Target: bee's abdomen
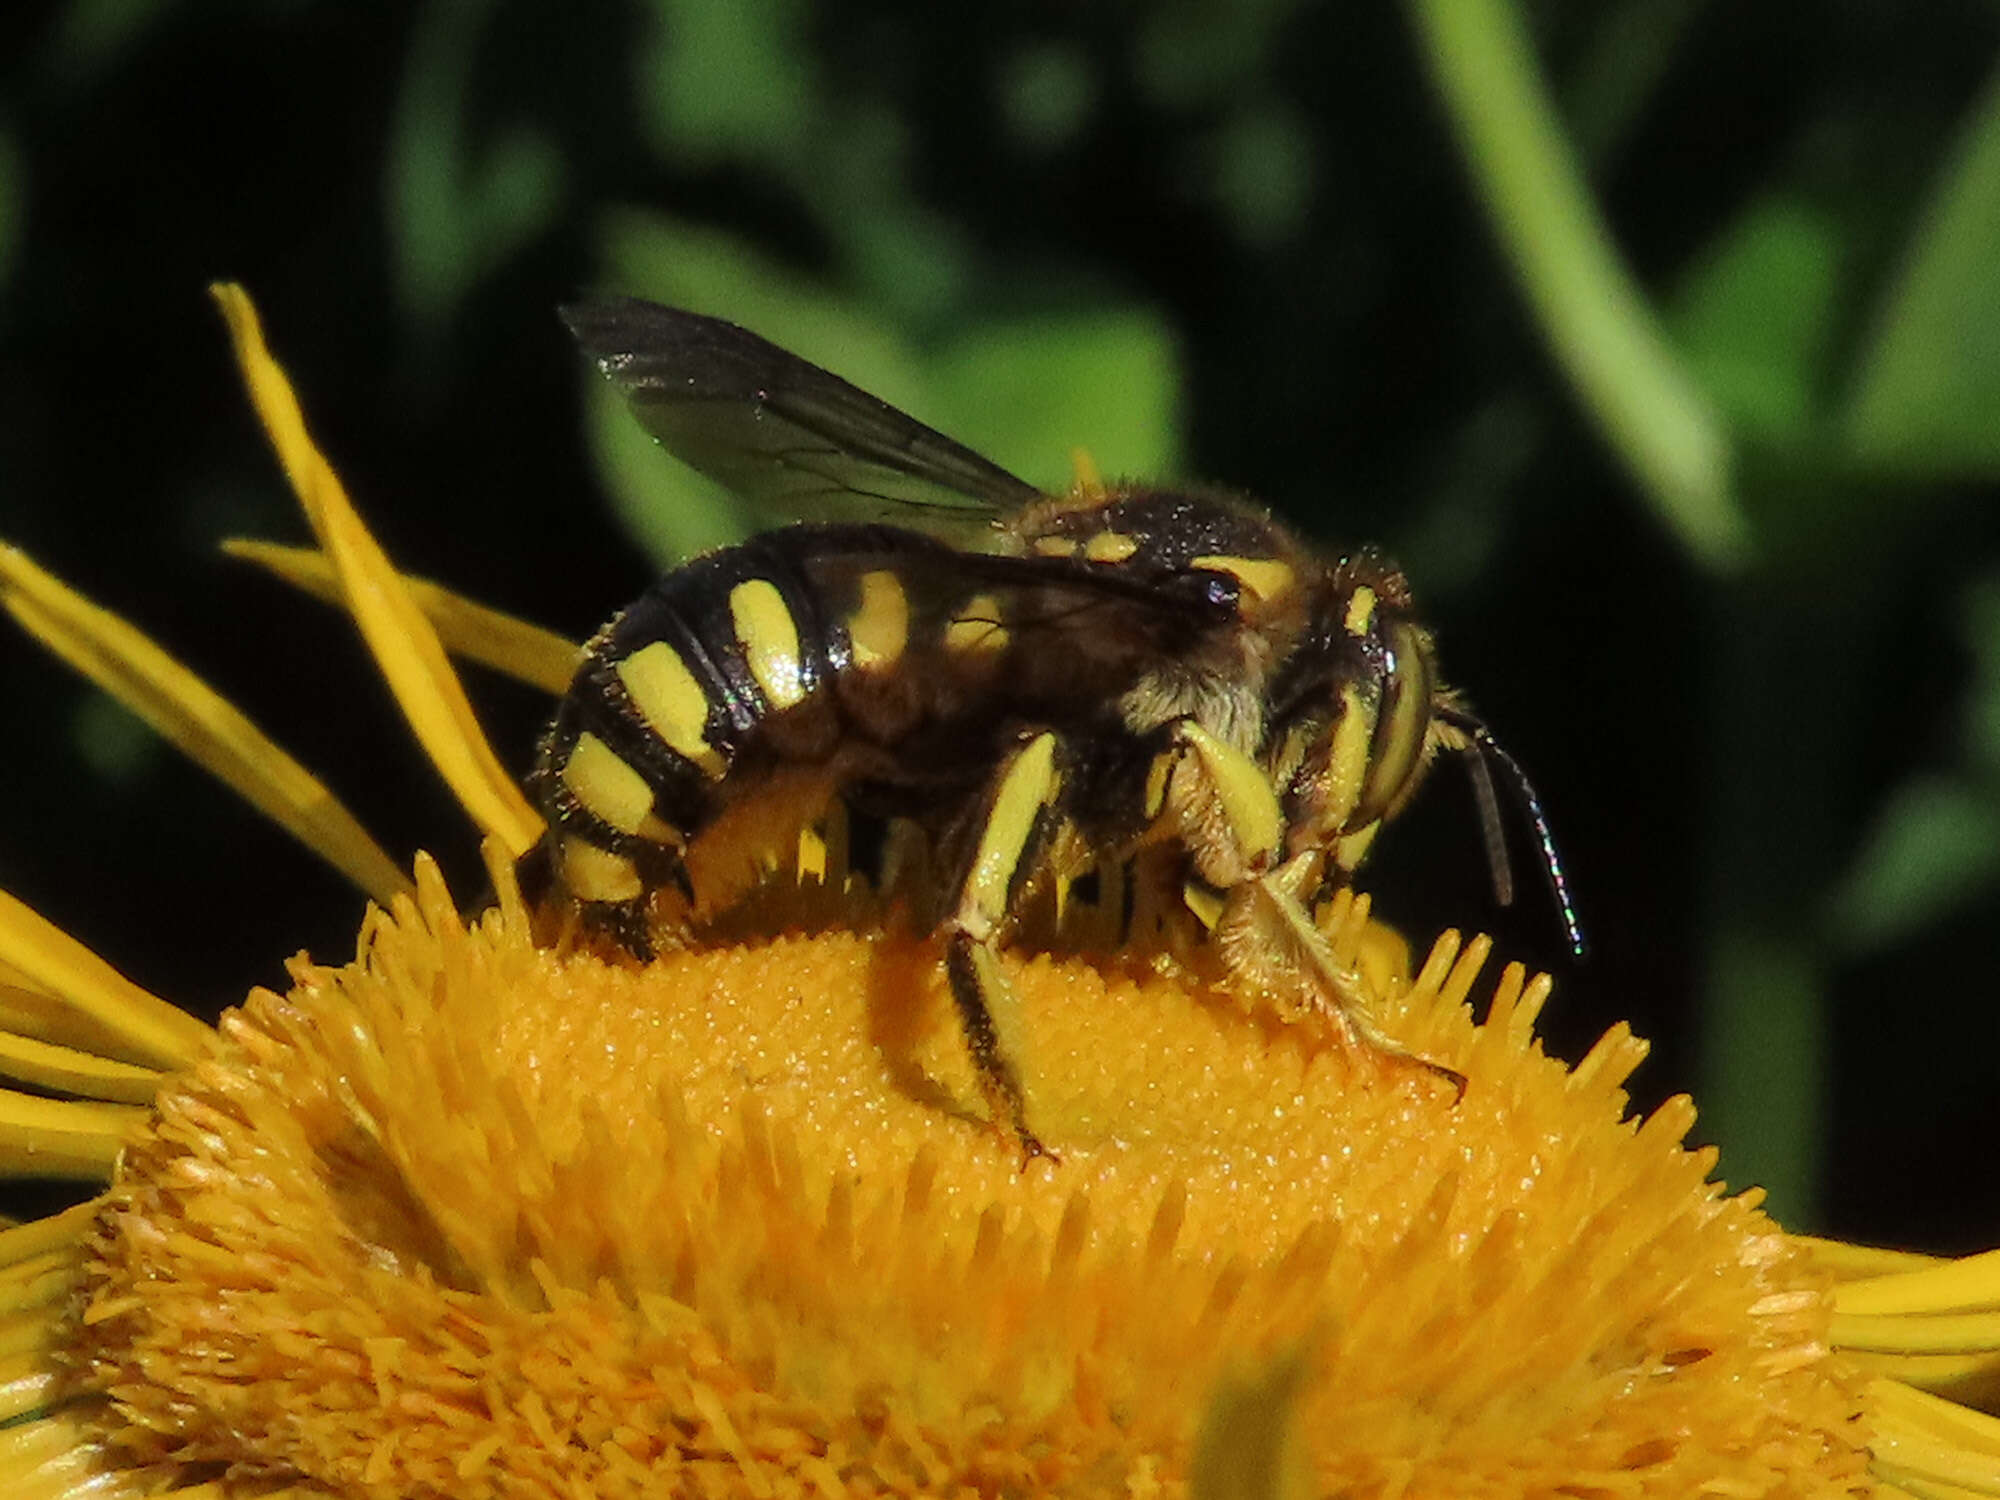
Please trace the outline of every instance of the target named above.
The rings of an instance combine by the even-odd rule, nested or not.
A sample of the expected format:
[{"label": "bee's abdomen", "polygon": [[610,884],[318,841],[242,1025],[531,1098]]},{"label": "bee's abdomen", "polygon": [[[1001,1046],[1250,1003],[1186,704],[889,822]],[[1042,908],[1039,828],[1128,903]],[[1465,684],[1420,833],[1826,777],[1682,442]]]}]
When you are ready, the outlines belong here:
[{"label": "bee's abdomen", "polygon": [[572,895],[586,902],[632,902],[668,879],[685,881],[681,856],[744,783],[784,765],[825,763],[846,735],[880,738],[902,726],[872,722],[893,711],[893,698],[871,691],[874,680],[898,676],[908,628],[895,566],[930,540],[888,528],[800,528],[764,535],[671,572],[594,638],[543,745],[535,783],[556,840],[556,865]]}]

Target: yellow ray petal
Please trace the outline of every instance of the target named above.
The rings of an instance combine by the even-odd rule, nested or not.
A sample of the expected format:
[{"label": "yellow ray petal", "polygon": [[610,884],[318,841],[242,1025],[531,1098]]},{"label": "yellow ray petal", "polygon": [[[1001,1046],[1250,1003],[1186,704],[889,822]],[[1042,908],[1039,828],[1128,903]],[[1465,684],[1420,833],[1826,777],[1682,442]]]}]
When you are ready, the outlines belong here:
[{"label": "yellow ray petal", "polygon": [[127,622],[82,597],[12,547],[0,546],[0,603],[31,634],[265,814],[335,866],[375,900],[385,903],[409,885],[395,864],[332,793],[207,684]]},{"label": "yellow ray petal", "polygon": [[1871,1467],[1870,1476],[1877,1484],[1870,1494],[1882,1500],[1992,1500],[1997,1491],[1943,1483],[1916,1475],[1902,1469],[1892,1470],[1878,1464]]},{"label": "yellow ray petal", "polygon": [[0,1170],[15,1178],[109,1179],[115,1159],[129,1132],[148,1117],[146,1109],[127,1105],[52,1100],[0,1088]]},{"label": "yellow ray petal", "polygon": [[255,308],[241,286],[222,283],[210,288],[227,322],[252,401],[318,539],[339,573],[349,605],[379,666],[424,749],[477,825],[500,838],[517,857],[539,839],[543,822],[492,753],[437,638],[378,545],[362,525],[331,468],[309,436],[292,387],[265,344]]},{"label": "yellow ray petal", "polygon": [[103,1484],[96,1477],[103,1464],[103,1446],[95,1440],[80,1418],[68,1412],[40,1420],[21,1423],[0,1430],[0,1492],[13,1500],[72,1500],[83,1495],[101,1493]]},{"label": "yellow ray petal", "polygon": [[0,1315],[0,1356],[10,1356],[38,1351],[45,1359],[49,1352],[60,1347],[69,1328],[66,1319],[61,1316],[61,1308],[46,1309],[20,1316]]},{"label": "yellow ray petal", "polygon": [[1835,1305],[1839,1313],[1857,1315],[1909,1314],[2000,1307],[2000,1249],[1903,1272],[1843,1283],[1837,1290]]},{"label": "yellow ray petal", "polygon": [[67,1324],[76,1289],[84,1274],[84,1253],[82,1245],[74,1243],[8,1269],[0,1278],[0,1344],[10,1352],[44,1346],[48,1341],[48,1324]]},{"label": "yellow ray petal", "polygon": [[50,1217],[29,1222],[0,1232],[0,1268],[10,1267],[75,1243],[86,1230],[96,1210],[96,1203],[80,1204]]},{"label": "yellow ray petal", "polygon": [[1841,1353],[1872,1373],[1916,1388],[1946,1396],[1962,1404],[1984,1407],[1991,1403],[1978,1393],[2000,1390],[2000,1350],[1963,1355],[1882,1354],[1845,1350]]},{"label": "yellow ray petal", "polygon": [[0,1030],[0,1075],[48,1089],[106,1101],[142,1104],[150,1102],[163,1075],[160,1071],[100,1057],[92,1053]]},{"label": "yellow ray petal", "polygon": [[43,1408],[56,1379],[55,1372],[40,1353],[31,1353],[0,1356],[0,1422],[11,1421]]},{"label": "yellow ray petal", "polygon": [[1839,1347],[1858,1351],[1906,1354],[1974,1354],[2000,1350],[2000,1313],[1975,1313],[1927,1315],[1851,1316],[1836,1313],[1830,1322],[1830,1338]]},{"label": "yellow ray petal", "polygon": [[1915,1270],[1947,1263],[1947,1257],[1919,1252],[1877,1248],[1833,1239],[1797,1234],[1787,1235],[1789,1241],[1805,1249],[1818,1265],[1843,1282]]},{"label": "yellow ray petal", "polygon": [[0,1267],[0,1308],[11,1314],[40,1305],[44,1295],[38,1290],[76,1270],[81,1249],[81,1231],[71,1233],[68,1240],[38,1254]]},{"label": "yellow ray petal", "polygon": [[1876,1380],[1866,1389],[1874,1433],[1870,1446],[1875,1455],[1877,1474],[1915,1493],[1939,1493],[1927,1486],[1963,1486],[1977,1494],[2000,1495],[2000,1420],[1888,1380]]},{"label": "yellow ray petal", "polygon": [[1880,1482],[1875,1492],[1886,1500],[1897,1500],[1901,1496],[1911,1500],[1991,1500],[1997,1492],[1929,1481],[1899,1472],[1892,1484],[1878,1465],[1870,1474]]},{"label": "yellow ray petal", "polygon": [[112,1060],[150,1068],[150,1061],[138,1061],[138,1052],[128,1039],[79,1011],[67,1001],[34,986],[0,980],[0,1031]]},{"label": "yellow ray petal", "polygon": [[[556,696],[566,692],[581,658],[583,647],[563,636],[475,602],[432,581],[403,574],[403,581],[413,602],[436,629],[445,649]],[[347,605],[337,574],[327,554],[315,549],[287,546],[237,537],[221,544],[227,554],[252,562],[306,593],[343,608]]]},{"label": "yellow ray petal", "polygon": [[205,1046],[212,1032],[200,1021],[132,983],[85,947],[10,895],[0,891],[0,963],[24,977],[35,992],[48,996],[55,1022],[72,1015],[85,1025],[64,1029],[61,1040],[103,1041],[121,1059],[170,1067],[184,1066]]}]

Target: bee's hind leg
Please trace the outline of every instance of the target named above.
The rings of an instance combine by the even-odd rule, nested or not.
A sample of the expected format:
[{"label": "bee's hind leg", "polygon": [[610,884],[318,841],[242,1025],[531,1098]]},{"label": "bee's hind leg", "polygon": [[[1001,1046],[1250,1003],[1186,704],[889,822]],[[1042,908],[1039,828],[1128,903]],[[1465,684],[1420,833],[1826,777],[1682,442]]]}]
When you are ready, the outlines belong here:
[{"label": "bee's hind leg", "polygon": [[995,1008],[1013,1009],[1013,995],[997,965],[997,951],[991,942],[977,940],[963,932],[950,932],[946,939],[946,973],[970,1054],[997,1125],[1011,1128],[1023,1152],[1022,1165],[1038,1157],[1055,1157],[1028,1126],[1023,1090],[1007,1049],[1002,1046],[995,1018]]},{"label": "bee's hind leg", "polygon": [[1016,1001],[998,963],[998,941],[1058,798],[1061,776],[1057,764],[1058,740],[1053,732],[1041,731],[1024,737],[1000,764],[984,801],[972,848],[960,870],[954,908],[941,924],[947,980],[995,1125],[1012,1130],[1023,1152],[1023,1165],[1039,1156],[1054,1158],[1028,1124],[1024,1093],[1014,1060],[1018,1052],[1008,1033],[1015,1030]]}]

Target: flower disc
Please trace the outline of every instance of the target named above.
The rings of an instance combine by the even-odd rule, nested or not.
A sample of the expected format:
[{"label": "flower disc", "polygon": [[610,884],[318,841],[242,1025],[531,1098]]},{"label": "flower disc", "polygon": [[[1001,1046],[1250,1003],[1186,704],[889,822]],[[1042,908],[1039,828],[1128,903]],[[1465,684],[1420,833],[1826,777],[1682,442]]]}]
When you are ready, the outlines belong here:
[{"label": "flower disc", "polygon": [[1425,1068],[1355,1054],[1183,979],[1066,958],[1010,958],[1030,1115],[1061,1161],[1031,1161],[986,1120],[931,946],[902,937],[838,932],[669,955],[644,966],[536,947],[515,893],[468,927],[426,866],[416,896],[371,922],[354,965],[296,964],[291,994],[256,993],[130,1148],[99,1223],[72,1375],[121,1465],[173,1483],[220,1475],[228,1493],[287,1480],[363,1497],[865,1494],[1245,1494],[1848,1493],[1864,1474],[1853,1377],[1825,1352],[1825,1291],[1753,1201],[1711,1183],[1712,1155],[1682,1147],[1693,1111],[1676,1100],[1642,1124],[1623,1119],[1621,1083],[1644,1049],[1619,1028],[1574,1071],[1540,1054],[1530,1023],[1545,991],[1510,971],[1480,1027],[1461,1003],[1478,965],[1447,942],[1415,981],[1373,980],[1383,1017],[1410,1048],[1468,1075],[1463,1099]]}]

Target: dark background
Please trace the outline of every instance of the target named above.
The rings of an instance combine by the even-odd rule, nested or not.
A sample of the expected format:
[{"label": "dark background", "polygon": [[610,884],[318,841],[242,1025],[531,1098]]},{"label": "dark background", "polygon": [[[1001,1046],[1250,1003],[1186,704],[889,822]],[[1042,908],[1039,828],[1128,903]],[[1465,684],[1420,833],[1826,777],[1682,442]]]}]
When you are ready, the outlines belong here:
[{"label": "dark background", "polygon": [[[1690,0],[1356,3],[702,5],[694,0],[90,3],[0,16],[0,536],[155,634],[324,776],[398,858],[432,848],[463,890],[478,884],[474,843],[341,617],[216,554],[222,536],[306,537],[244,400],[204,284],[241,279],[361,511],[401,566],[580,637],[645,584],[656,564],[737,524],[601,412],[551,309],[581,291],[612,288],[737,316],[1049,484],[1082,444],[1111,471],[1213,478],[1261,495],[1319,537],[1378,540],[1400,555],[1441,636],[1447,668],[1537,779],[1570,866],[1594,953],[1573,966],[1533,879],[1511,913],[1492,909],[1464,779],[1446,767],[1366,880],[1413,937],[1459,923],[1496,930],[1503,953],[1557,968],[1550,1046],[1572,1058],[1618,1018],[1655,1040],[1636,1102],[1693,1090],[1730,1183],[1765,1182],[1790,1226],[1945,1249],[1995,1244],[2000,1186],[1972,1149],[2000,1124],[1990,933],[2000,912],[2000,392],[2000,15],[1989,4],[1733,6]],[[0,882],[154,990],[211,1015],[299,951],[350,953],[360,899],[334,875],[9,629],[0,643]],[[501,753],[524,766],[545,700],[473,672],[475,697]]]}]

